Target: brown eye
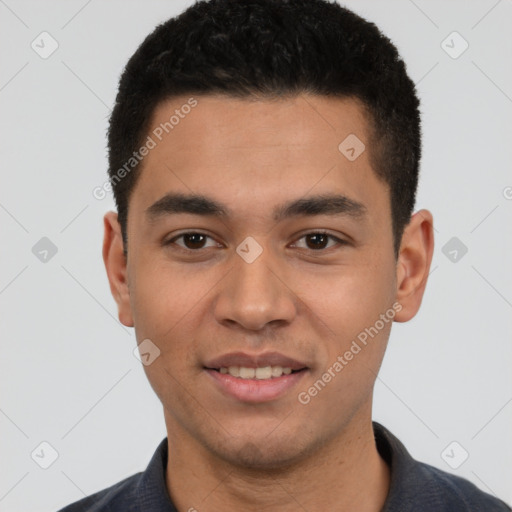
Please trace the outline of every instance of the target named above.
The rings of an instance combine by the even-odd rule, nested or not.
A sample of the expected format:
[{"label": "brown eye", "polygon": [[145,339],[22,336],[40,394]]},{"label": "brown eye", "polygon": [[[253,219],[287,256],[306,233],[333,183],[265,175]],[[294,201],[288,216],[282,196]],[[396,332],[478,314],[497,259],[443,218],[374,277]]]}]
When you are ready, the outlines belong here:
[{"label": "brown eye", "polygon": [[[305,239],[305,248],[315,251],[318,251],[335,246],[336,244],[341,245],[347,244],[346,242],[328,233],[322,232],[313,232],[302,236],[299,240]],[[330,240],[334,242],[334,244],[328,245]]]},{"label": "brown eye", "polygon": [[206,238],[204,235],[197,233],[192,233],[190,234],[186,234],[182,236],[183,240],[186,247],[190,249],[199,249],[203,247]]},{"label": "brown eye", "polygon": [[305,239],[311,244],[309,248],[311,248],[315,250],[320,249],[324,249],[327,244],[330,237],[328,235],[321,233],[316,233],[312,234],[305,235]]},{"label": "brown eye", "polygon": [[[186,250],[196,251],[207,247],[205,245],[207,239],[211,239],[211,237],[207,235],[201,233],[195,232],[190,232],[188,233],[184,233],[171,239],[167,242],[164,243],[164,245],[170,245],[175,244],[182,248]],[[176,241],[181,239],[184,241],[181,243],[176,243]]]}]

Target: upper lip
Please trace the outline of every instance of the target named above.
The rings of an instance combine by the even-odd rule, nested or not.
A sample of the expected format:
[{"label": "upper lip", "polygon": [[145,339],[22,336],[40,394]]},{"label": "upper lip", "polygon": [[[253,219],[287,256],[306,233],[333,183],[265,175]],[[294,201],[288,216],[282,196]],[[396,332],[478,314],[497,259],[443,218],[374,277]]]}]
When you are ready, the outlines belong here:
[{"label": "upper lip", "polygon": [[297,360],[277,352],[266,352],[259,354],[250,354],[243,352],[232,352],[212,359],[205,363],[205,368],[214,369],[227,368],[231,366],[237,366],[241,367],[254,368],[270,366],[279,366],[296,370],[307,368],[306,364]]}]

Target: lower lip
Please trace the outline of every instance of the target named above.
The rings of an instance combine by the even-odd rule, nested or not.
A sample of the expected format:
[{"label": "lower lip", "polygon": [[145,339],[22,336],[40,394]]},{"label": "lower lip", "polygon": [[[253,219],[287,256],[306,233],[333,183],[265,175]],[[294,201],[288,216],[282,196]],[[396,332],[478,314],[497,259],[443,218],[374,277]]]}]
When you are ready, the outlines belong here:
[{"label": "lower lip", "polygon": [[304,376],[308,370],[306,369],[297,372],[268,379],[244,379],[232,376],[228,374],[222,374],[218,371],[210,369],[205,369],[207,373],[211,376],[224,393],[241,401],[253,403],[260,403],[270,401],[279,398],[292,389]]}]

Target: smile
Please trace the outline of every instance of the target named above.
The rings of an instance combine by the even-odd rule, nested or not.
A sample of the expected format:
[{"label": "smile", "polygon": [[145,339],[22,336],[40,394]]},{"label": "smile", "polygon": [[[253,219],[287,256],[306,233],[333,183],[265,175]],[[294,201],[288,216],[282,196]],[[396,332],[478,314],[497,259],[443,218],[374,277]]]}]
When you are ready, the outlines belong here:
[{"label": "smile", "polygon": [[308,371],[307,368],[297,370],[293,370],[277,366],[272,366],[253,368],[232,366],[217,369],[205,368],[206,373],[211,377],[216,389],[218,389],[223,395],[241,402],[250,403],[259,403],[273,401],[284,397],[295,387]]},{"label": "smile", "polygon": [[256,368],[240,366],[231,366],[227,367],[222,367],[217,370],[222,374],[228,374],[234,377],[245,379],[256,379],[261,380],[281,377],[283,375],[289,375],[292,373],[301,370],[293,370],[289,367],[275,366],[258,367]]}]

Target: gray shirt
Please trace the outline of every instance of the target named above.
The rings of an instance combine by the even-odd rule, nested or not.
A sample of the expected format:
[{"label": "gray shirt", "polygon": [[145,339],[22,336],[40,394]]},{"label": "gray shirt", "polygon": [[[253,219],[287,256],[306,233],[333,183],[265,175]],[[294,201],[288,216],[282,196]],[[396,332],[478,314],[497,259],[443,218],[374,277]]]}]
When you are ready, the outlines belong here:
[{"label": "gray shirt", "polygon": [[[510,512],[512,509],[502,501],[482,491],[469,481],[413,459],[399,440],[380,424],[372,422],[378,451],[391,469],[391,481],[388,496],[381,512]],[[67,506],[58,512],[177,512],[167,491],[165,475],[168,455],[167,437],[159,445],[145,471],[131,476],[107,488]]]}]

